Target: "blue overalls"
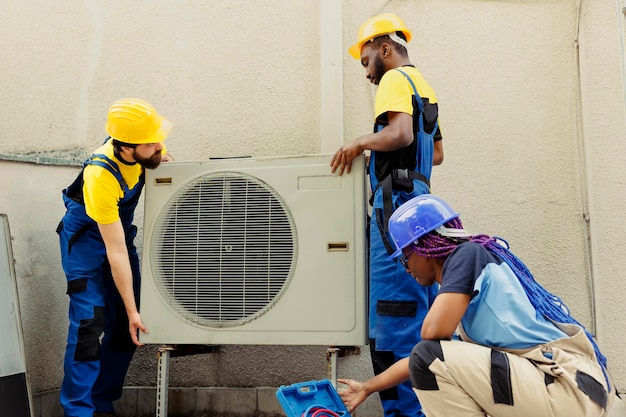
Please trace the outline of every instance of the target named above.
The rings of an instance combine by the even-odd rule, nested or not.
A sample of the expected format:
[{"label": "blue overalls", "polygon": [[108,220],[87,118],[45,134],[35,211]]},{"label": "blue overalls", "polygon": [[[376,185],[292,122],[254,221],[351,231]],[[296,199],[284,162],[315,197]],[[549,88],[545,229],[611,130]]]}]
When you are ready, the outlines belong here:
[{"label": "blue overalls", "polygon": [[[395,250],[387,231],[387,222],[392,212],[403,203],[418,195],[429,193],[429,181],[433,162],[435,126],[431,133],[425,132],[423,116],[424,103],[410,77],[405,72],[396,69],[404,74],[414,90],[413,103],[413,114],[415,139],[409,147],[391,152],[371,152],[369,168],[370,181],[373,192],[372,199],[372,216],[370,220],[369,265],[370,287],[369,322],[370,349],[375,374],[379,374],[400,359],[409,356],[412,349],[420,340],[421,325],[437,291],[437,286],[423,287],[396,261],[387,259]],[[380,393],[381,402],[386,416],[424,416],[409,381],[395,387]],[[386,126],[378,121],[374,128],[375,133]]]},{"label": "blue overalls", "polygon": [[[57,229],[60,239],[62,264],[67,280],[67,292],[70,298],[69,315],[70,323],[64,365],[64,377],[61,388],[60,401],[67,417],[92,417],[94,411],[113,412],[112,402],[120,398],[126,373],[136,347],[130,338],[128,320],[122,300],[114,284],[103,241],[96,222],[87,216],[82,196],[82,170],[75,181],[63,191],[63,199],[67,210]],[[140,283],[140,267],[138,255],[133,242],[137,229],[132,223],[134,214],[144,183],[143,174],[134,188],[130,190],[123,179],[116,162],[102,154],[94,154],[85,163],[83,167],[91,164],[101,166],[115,176],[124,192],[124,197],[119,202],[119,215],[124,228],[133,278],[133,286],[137,303]],[[100,336],[104,331],[104,336],[100,343]]]}]

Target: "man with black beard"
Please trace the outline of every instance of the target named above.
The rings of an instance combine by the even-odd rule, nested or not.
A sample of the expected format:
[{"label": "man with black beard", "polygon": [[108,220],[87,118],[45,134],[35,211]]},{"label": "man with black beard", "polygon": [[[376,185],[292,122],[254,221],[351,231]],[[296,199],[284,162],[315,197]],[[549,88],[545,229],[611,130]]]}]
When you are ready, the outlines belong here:
[{"label": "man with black beard", "polygon": [[[352,160],[366,151],[370,152],[369,166],[372,212],[369,229],[369,340],[374,372],[378,375],[398,360],[407,357],[414,345],[419,342],[421,325],[437,291],[436,286],[426,287],[419,286],[397,261],[389,258],[395,249],[389,238],[387,223],[393,211],[403,203],[418,195],[431,192],[429,183],[432,167],[443,162],[442,136],[439,128],[437,99],[432,89],[418,69],[413,66],[408,57],[407,44],[411,39],[411,32],[396,14],[385,13],[370,18],[360,26],[358,42],[349,49],[350,56],[360,60],[368,80],[378,86],[374,106],[375,113],[373,133],[364,135],[342,145],[330,160],[331,171],[339,174],[350,173]],[[409,383],[405,383],[379,393],[386,417],[424,416]]]},{"label": "man with black beard", "polygon": [[62,264],[67,280],[67,293],[70,299],[69,312],[69,329],[64,364],[64,379],[61,387],[60,400],[67,417],[114,416],[113,402],[121,397],[124,380],[136,346],[140,346],[138,331],[147,332],[139,314],[140,264],[134,240],[138,229],[133,224],[134,213],[144,185],[144,169],[156,169],[162,161],[168,161],[172,158],[166,154],[163,142],[172,129],[172,124],[158,113],[151,104],[139,99],[131,98],[116,101],[109,109],[106,130],[109,136],[85,163],[83,169],[74,182],[63,191],[63,200],[67,210],[57,229],[60,239]]}]

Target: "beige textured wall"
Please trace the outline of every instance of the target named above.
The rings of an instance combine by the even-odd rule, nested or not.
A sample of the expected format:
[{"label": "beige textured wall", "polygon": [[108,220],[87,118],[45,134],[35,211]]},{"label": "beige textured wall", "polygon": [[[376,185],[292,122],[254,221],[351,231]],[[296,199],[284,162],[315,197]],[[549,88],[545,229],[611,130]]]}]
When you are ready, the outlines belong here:
[{"label": "beige textured wall", "polygon": [[[622,390],[626,387],[626,361],[620,336],[626,332],[621,305],[626,293],[622,272],[625,268],[619,237],[626,232],[623,222],[626,146],[624,107],[623,16],[618,2],[607,0],[573,0],[343,0],[343,123],[346,141],[370,131],[374,91],[359,64],[344,51],[354,42],[358,26],[367,17],[386,10],[400,13],[414,33],[409,55],[438,93],[446,154],[445,164],[434,169],[433,188],[457,208],[469,230],[503,236],[546,287],[562,296],[578,318],[591,329],[598,322],[598,335]],[[0,0],[0,92],[0,154],[52,153],[60,159],[92,150],[102,141],[104,118],[109,102],[126,95],[148,99],[176,125],[167,145],[178,160],[199,160],[215,156],[251,155],[256,156],[316,153],[333,138],[321,138],[320,13],[319,1],[152,1],[16,2]],[[35,392],[58,388],[61,379],[67,303],[54,230],[63,210],[59,192],[76,174],[76,167],[43,166],[0,160],[1,211],[8,214],[12,231],[30,377]],[[169,380],[173,386],[272,386],[326,376],[324,348],[226,346],[217,354],[176,359]],[[144,348],[129,373],[128,384],[154,385],[156,376],[154,348]],[[340,375],[360,378],[370,374],[369,356],[365,354],[340,360]]]},{"label": "beige textured wall", "polygon": [[2,61],[6,63],[1,83],[5,98],[2,125],[11,136],[20,135],[19,141],[5,139],[1,145],[2,151],[17,152],[84,147],[90,150],[103,139],[103,116],[112,100],[122,97],[137,96],[150,101],[177,126],[168,145],[179,159],[199,159],[214,156],[314,153],[319,149],[319,53],[319,9],[317,2],[269,1],[188,2],[148,1],[91,1],[78,3],[69,1],[53,3],[2,1]]}]

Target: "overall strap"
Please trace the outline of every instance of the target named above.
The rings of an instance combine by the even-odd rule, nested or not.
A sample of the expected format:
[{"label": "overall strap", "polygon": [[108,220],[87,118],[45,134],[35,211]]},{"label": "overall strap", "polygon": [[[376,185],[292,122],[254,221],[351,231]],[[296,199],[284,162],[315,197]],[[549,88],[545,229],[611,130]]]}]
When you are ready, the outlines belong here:
[{"label": "overall strap", "polygon": [[[419,105],[418,112],[420,114],[422,113],[423,109],[423,101],[417,90],[417,89],[413,81],[410,76],[399,68],[396,68],[396,70],[405,76],[405,77],[409,82],[414,92],[414,96],[415,96]],[[420,126],[420,130],[423,130],[423,126],[421,124]]]},{"label": "overall strap", "polygon": [[411,85],[414,91],[415,96],[419,96],[419,94],[413,81],[407,73],[399,68],[394,68],[398,71],[404,75],[407,79]]},{"label": "overall strap", "polygon": [[[400,180],[405,179],[418,180],[426,184],[430,190],[430,182],[428,178],[420,172],[407,169],[392,169],[390,174],[381,180],[377,186],[381,188],[382,195],[383,209],[377,208],[375,211],[376,219],[381,235],[382,240],[389,255],[393,254],[395,250],[394,246],[388,236],[388,220],[394,211],[392,193],[394,180]],[[407,73],[398,68],[395,69],[403,74],[409,82],[413,90],[418,107],[418,112],[412,116],[418,117],[419,126],[419,130],[423,132],[423,120],[421,116],[423,109],[423,101],[417,90],[413,81]],[[415,140],[419,140],[416,134]]]},{"label": "overall strap", "polygon": [[[94,165],[99,166],[105,169],[111,173],[118,181],[125,195],[128,190],[128,187],[126,183],[121,174],[118,164],[114,161],[103,154],[93,154],[85,163],[85,165]],[[94,158],[104,159],[104,161],[98,160],[94,160]]]},{"label": "overall strap", "polygon": [[388,236],[388,220],[393,213],[393,199],[392,195],[393,183],[394,180],[403,179],[419,180],[427,185],[430,190],[430,182],[424,175],[418,172],[406,169],[394,169],[391,173],[380,182],[377,188],[381,188],[382,195],[383,209],[376,209],[377,222],[380,230],[382,239],[389,255],[393,254],[395,250],[394,246],[392,245]]},{"label": "overall strap", "polygon": [[[424,107],[424,103],[421,97],[418,92],[415,84],[411,77],[404,71],[398,68],[396,68],[397,71],[403,74],[410,84],[414,92],[415,101],[417,105],[417,114],[413,115],[417,118],[417,124],[418,132],[415,132],[417,141],[420,133],[425,133],[424,121],[423,117]],[[421,161],[421,157],[419,156],[421,153],[419,146],[417,148],[418,157],[416,158],[417,170],[421,172],[422,170]],[[432,132],[436,132],[438,127],[438,119],[437,119],[433,128]]]}]

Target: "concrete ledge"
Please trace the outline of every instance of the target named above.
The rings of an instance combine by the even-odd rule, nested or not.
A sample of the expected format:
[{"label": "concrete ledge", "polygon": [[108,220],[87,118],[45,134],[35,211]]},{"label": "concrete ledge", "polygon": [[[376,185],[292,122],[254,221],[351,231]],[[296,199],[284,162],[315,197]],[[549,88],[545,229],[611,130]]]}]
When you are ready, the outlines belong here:
[{"label": "concrete ledge", "polygon": [[[168,417],[282,417],[286,416],[275,395],[277,388],[270,387],[248,388],[210,387],[186,388],[174,388],[170,387],[168,393]],[[156,413],[156,387],[125,387],[122,398],[115,403],[116,412],[119,417],[154,417]],[[59,402],[59,391],[51,391],[35,395],[33,399],[34,417],[65,417]],[[358,417],[380,416],[380,409],[378,404],[370,404],[369,399],[358,408]],[[607,417],[626,417],[626,401],[617,398],[614,405]]]},{"label": "concrete ledge", "polygon": [[[174,388],[170,387],[168,391],[168,417],[276,417],[285,415],[275,396],[276,388],[269,387],[251,388],[210,387],[188,388]],[[156,387],[125,387],[122,398],[115,403],[116,414],[120,417],[154,417],[156,413]],[[59,391],[52,391],[35,395],[33,399],[34,417],[63,417],[63,410],[59,403]]]},{"label": "concrete ledge", "polygon": [[[222,387],[170,388],[168,392],[168,417],[284,417],[285,414],[276,397],[277,387],[238,388]],[[156,387],[125,387],[122,398],[114,404],[118,417],[154,417],[156,413]],[[64,414],[59,402],[59,390],[36,394],[33,399],[34,417],[63,417]],[[378,395],[374,394],[359,407],[358,417],[379,417],[382,412]]]}]

